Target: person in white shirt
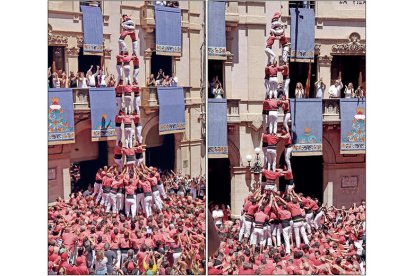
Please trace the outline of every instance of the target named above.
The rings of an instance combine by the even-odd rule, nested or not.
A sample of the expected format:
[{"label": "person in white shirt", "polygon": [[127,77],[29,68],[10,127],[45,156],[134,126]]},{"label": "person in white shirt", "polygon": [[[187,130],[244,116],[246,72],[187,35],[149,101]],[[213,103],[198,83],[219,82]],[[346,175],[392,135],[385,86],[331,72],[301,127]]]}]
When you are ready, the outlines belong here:
[{"label": "person in white shirt", "polygon": [[215,225],[219,228],[221,228],[223,226],[223,222],[222,220],[224,216],[223,210],[219,209],[219,206],[217,205],[215,205],[215,208],[212,213],[212,216],[214,220]]},{"label": "person in white shirt", "polygon": [[176,74],[172,73],[171,80],[171,86],[175,86],[174,87],[178,86],[178,78],[174,75]]},{"label": "person in white shirt", "polygon": [[354,91],[353,84],[351,83],[349,83],[347,87],[346,85],[344,92],[345,96],[345,98],[353,98],[354,96]]},{"label": "person in white shirt", "polygon": [[221,100],[223,93],[224,95],[223,90],[221,87],[221,84],[220,83],[216,83],[214,90],[213,88],[213,93],[215,98],[220,98]]},{"label": "person in white shirt", "polygon": [[341,96],[341,90],[343,87],[343,85],[341,79],[338,79],[337,81],[336,79],[334,84],[330,86],[328,93],[330,98],[340,98]]},{"label": "person in white shirt", "polygon": [[99,72],[98,77],[98,82],[100,87],[107,87],[106,78],[108,74],[107,71],[107,69],[101,68],[96,71]]},{"label": "person in white shirt", "polygon": [[88,80],[84,77],[84,73],[83,72],[79,72],[78,75],[78,88],[88,88],[87,81]]},{"label": "person in white shirt", "polygon": [[155,4],[161,6],[166,6],[166,1],[156,1]]},{"label": "person in white shirt", "polygon": [[315,82],[316,95],[315,98],[323,98],[323,95],[326,88],[326,86],[323,82],[321,77],[319,80]]},{"label": "person in white shirt", "polygon": [[92,64],[89,70],[88,70],[86,75],[87,79],[88,86],[91,87],[96,87],[95,77],[99,74],[98,73],[100,67],[98,66],[97,65],[97,70],[94,75],[92,72],[93,66]]},{"label": "person in white shirt", "polygon": [[295,94],[295,98],[304,98],[304,91],[302,83],[298,82],[296,85]]}]

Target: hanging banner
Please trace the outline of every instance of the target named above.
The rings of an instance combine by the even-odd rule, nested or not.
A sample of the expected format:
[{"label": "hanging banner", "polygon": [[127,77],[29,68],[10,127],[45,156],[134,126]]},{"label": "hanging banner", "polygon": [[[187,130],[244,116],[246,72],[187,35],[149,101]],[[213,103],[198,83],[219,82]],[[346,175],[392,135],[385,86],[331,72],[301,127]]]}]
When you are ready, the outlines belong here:
[{"label": "hanging banner", "polygon": [[340,99],[340,107],[341,129],[341,139],[340,154],[365,154],[366,146],[366,126],[365,99],[352,98],[350,99]]},{"label": "hanging banner", "polygon": [[155,6],[155,25],[156,47],[156,54],[159,55],[177,56],[181,56],[182,33],[181,30],[181,9],[162,6]]},{"label": "hanging banner", "polygon": [[116,105],[115,92],[114,88],[90,88],[89,92],[91,115],[91,137],[92,141],[101,141],[116,140],[115,123],[116,109]]},{"label": "hanging banner", "polygon": [[48,145],[53,145],[75,143],[74,115],[73,98],[72,89],[62,88],[50,88],[48,91]]},{"label": "hanging banner", "polygon": [[174,133],[185,132],[185,113],[184,94],[183,87],[157,87],[157,92],[159,103],[159,135]]},{"label": "hanging banner", "polygon": [[226,49],[226,42],[225,19],[225,1],[208,1],[208,55],[209,59],[225,59]]},{"label": "hanging banner", "polygon": [[82,14],[83,32],[84,37],[83,50],[83,55],[103,55],[103,20],[102,13],[100,7],[96,7],[88,6],[81,5]]},{"label": "hanging banner", "polygon": [[291,8],[290,11],[291,16],[290,37],[291,42],[290,61],[293,62],[314,62],[315,28],[315,14],[313,9],[303,8]]},{"label": "hanging banner", "polygon": [[322,115],[322,99],[318,99],[290,99],[292,134],[293,140],[292,138],[293,146],[292,155],[297,156],[307,156],[322,155],[322,140],[323,136]]},{"label": "hanging banner", "polygon": [[228,158],[227,121],[227,100],[215,98],[216,99],[208,99],[208,158]]}]

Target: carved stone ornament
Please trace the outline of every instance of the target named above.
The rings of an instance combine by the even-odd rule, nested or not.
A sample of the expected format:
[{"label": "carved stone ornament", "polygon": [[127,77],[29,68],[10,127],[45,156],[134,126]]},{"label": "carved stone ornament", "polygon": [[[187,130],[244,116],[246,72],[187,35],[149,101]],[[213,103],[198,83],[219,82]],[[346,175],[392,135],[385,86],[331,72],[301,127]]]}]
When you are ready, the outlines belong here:
[{"label": "carved stone ornament", "polygon": [[104,56],[107,57],[111,57],[111,54],[112,50],[110,49],[104,49]]},{"label": "carved stone ornament", "polygon": [[319,65],[323,65],[330,66],[332,61],[332,56],[328,56],[327,55],[323,56],[319,56],[318,59],[318,63]]},{"label": "carved stone ornament", "polygon": [[335,55],[365,55],[366,51],[366,45],[360,43],[360,36],[358,33],[354,32],[350,34],[349,39],[349,43],[340,44],[336,44],[332,46],[332,54]]},{"label": "carved stone ornament", "polygon": [[67,46],[68,42],[68,38],[69,37],[60,35],[52,34],[50,31],[48,34],[48,43],[49,45],[62,46]]},{"label": "carved stone ornament", "polygon": [[77,43],[78,47],[83,47],[84,40],[83,36],[78,36],[76,37],[77,39]]},{"label": "carved stone ornament", "polygon": [[66,48],[66,52],[68,56],[78,56],[79,54],[79,48],[75,47],[71,47],[73,48]]},{"label": "carved stone ornament", "polygon": [[144,53],[144,58],[146,59],[150,59],[152,55],[152,53],[153,51],[149,48],[145,50]]},{"label": "carved stone ornament", "polygon": [[320,50],[321,44],[317,44],[315,43],[314,47],[314,51],[315,55],[320,55]]}]

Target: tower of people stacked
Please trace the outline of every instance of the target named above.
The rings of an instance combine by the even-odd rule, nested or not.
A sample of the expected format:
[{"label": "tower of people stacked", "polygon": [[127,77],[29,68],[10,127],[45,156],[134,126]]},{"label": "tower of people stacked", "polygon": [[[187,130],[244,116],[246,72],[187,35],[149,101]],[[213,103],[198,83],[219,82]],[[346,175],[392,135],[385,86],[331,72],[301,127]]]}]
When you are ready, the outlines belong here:
[{"label": "tower of people stacked", "polygon": [[[292,151],[292,140],[288,123],[290,119],[289,90],[289,85],[290,81],[289,76],[288,56],[290,45],[289,41],[285,35],[284,25],[281,21],[281,12],[277,11],[272,17],[271,26],[266,42],[265,52],[268,58],[265,68],[264,87],[265,85],[265,99],[263,103],[263,123],[262,148],[264,156],[264,167],[262,173],[262,191],[277,191],[276,183],[278,178],[282,176],[286,179],[287,188],[293,188],[293,180],[292,169],[290,159]],[[283,166],[277,162],[277,145],[279,141],[283,142],[285,149],[284,148],[285,165]],[[279,42],[282,48],[280,62],[277,57],[278,57],[272,49],[275,42]],[[283,112],[284,116],[283,121],[283,125],[278,126],[278,118],[279,112]],[[282,75],[283,81],[278,82],[278,74]]]},{"label": "tower of people stacked", "polygon": [[[114,160],[121,172],[125,165],[139,165],[143,160],[142,135],[141,136],[142,128],[140,121],[140,89],[138,83],[139,64],[138,51],[138,43],[135,28],[135,24],[128,15],[123,15],[121,25],[122,30],[118,41],[119,47],[119,52],[116,58],[117,62],[116,66],[117,72],[117,82],[115,90],[116,96],[116,104],[117,114],[115,118],[116,126],[116,145],[114,151]],[[125,39],[128,35],[132,41],[132,55],[128,50]],[[133,65],[132,80],[131,77],[131,61]]]}]

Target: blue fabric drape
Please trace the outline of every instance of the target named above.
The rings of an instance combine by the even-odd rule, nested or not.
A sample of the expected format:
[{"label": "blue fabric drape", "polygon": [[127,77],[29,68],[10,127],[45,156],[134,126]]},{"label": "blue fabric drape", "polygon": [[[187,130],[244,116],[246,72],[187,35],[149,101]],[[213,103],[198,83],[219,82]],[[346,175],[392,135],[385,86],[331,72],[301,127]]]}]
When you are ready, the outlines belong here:
[{"label": "blue fabric drape", "polygon": [[290,61],[293,62],[309,62],[310,59],[312,63],[314,59],[315,30],[315,15],[313,9],[301,8],[291,8],[290,11],[291,17],[291,21],[290,38],[291,42]]},{"label": "blue fabric drape", "polygon": [[221,1],[208,1],[208,57],[220,56],[224,56],[226,52],[226,43],[225,20],[225,2]]},{"label": "blue fabric drape", "polygon": [[291,119],[292,130],[293,154],[298,156],[315,155],[322,155],[322,140],[323,136],[322,121],[322,99],[290,99]]},{"label": "blue fabric drape", "polygon": [[228,155],[227,125],[227,99],[209,99],[208,102],[208,158],[226,158]]},{"label": "blue fabric drape", "polygon": [[157,91],[159,103],[159,133],[160,135],[172,133],[183,132],[185,131],[185,113],[184,96],[183,87],[157,87]]},{"label": "blue fabric drape", "polygon": [[91,120],[92,124],[91,129],[91,135],[92,141],[116,140],[115,123],[116,110],[115,89],[113,88],[90,88],[89,93],[91,113]]},{"label": "blue fabric drape", "polygon": [[365,99],[340,99],[340,107],[341,129],[341,139],[340,154],[365,154],[366,144],[366,124]]},{"label": "blue fabric drape", "polygon": [[181,29],[181,11],[179,8],[175,8],[160,6],[155,6],[155,22],[156,28],[155,32],[156,38],[156,51],[157,55],[173,55],[171,56],[181,55],[182,34]]},{"label": "blue fabric drape", "polygon": [[95,55],[103,53],[103,21],[101,9],[98,7],[83,6],[82,4],[81,9],[83,14],[82,17],[84,38],[83,51],[84,55]]},{"label": "blue fabric drape", "polygon": [[50,88],[48,91],[48,142],[53,145],[58,144],[75,143],[74,117],[73,98],[72,89],[60,88]]}]

